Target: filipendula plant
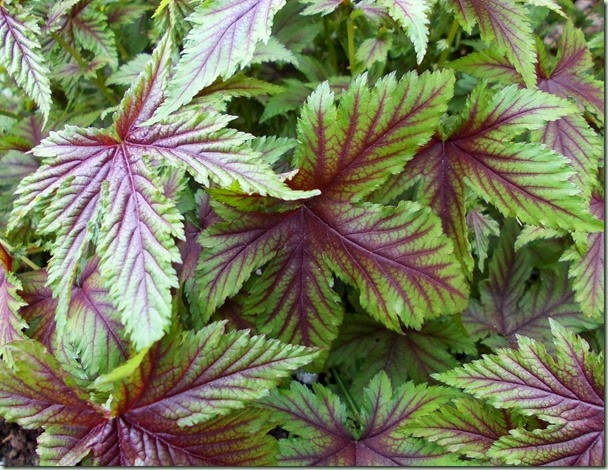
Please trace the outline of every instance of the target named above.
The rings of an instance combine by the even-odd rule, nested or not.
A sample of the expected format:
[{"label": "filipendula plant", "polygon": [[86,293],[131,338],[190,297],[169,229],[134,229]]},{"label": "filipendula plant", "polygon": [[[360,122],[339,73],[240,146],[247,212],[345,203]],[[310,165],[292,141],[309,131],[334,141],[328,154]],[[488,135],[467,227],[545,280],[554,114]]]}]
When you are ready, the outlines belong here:
[{"label": "filipendula plant", "polygon": [[525,465],[600,466],[604,464],[604,170],[602,144],[604,125],[602,4],[581,12],[577,3],[549,0],[173,0],[120,2],[115,0],[0,0],[0,417],[26,428],[41,430],[36,448],[40,465],[221,465],[388,466]]}]

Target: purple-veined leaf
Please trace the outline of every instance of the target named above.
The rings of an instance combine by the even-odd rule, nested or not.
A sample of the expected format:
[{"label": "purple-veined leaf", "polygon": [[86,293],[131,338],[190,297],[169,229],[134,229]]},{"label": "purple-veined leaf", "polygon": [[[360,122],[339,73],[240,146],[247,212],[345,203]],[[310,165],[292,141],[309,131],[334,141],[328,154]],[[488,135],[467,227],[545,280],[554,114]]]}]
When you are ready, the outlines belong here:
[{"label": "purple-veined leaf", "polygon": [[[574,246],[564,254],[562,259],[571,261],[569,276],[574,279],[575,298],[586,315],[600,320],[604,314],[605,278],[605,254],[604,247],[605,241],[604,232],[587,234],[586,247],[582,249]],[[601,193],[596,192],[592,194],[590,205],[591,212],[600,220],[605,221],[605,204]]]},{"label": "purple-veined leaf", "polygon": [[88,453],[86,463],[93,465],[263,465],[272,463],[272,440],[265,435],[269,428],[268,421],[256,412],[246,411],[234,413],[249,402],[262,397],[283,377],[291,371],[308,363],[316,354],[308,349],[287,345],[260,337],[253,337],[244,332],[225,333],[223,323],[215,323],[196,333],[168,336],[138,359],[127,376],[116,375],[116,370],[107,376],[101,376],[94,385],[102,393],[109,390],[114,398],[109,410],[89,403],[89,394],[79,390],[68,375],[62,372],[58,362],[38,343],[30,340],[9,344],[16,366],[0,365],[0,409],[7,418],[27,427],[46,426],[46,431],[40,439],[39,450],[43,464],[75,465]]},{"label": "purple-veined leaf", "polygon": [[508,0],[449,0],[448,5],[454,13],[460,24],[469,34],[476,23],[479,27],[479,32],[483,41],[505,55],[512,64],[528,86],[535,86],[535,67],[536,59],[532,31],[525,7],[516,2]]},{"label": "purple-veined leaf", "polygon": [[[592,59],[582,32],[567,23],[558,42],[558,52],[557,63],[554,67],[549,60],[543,46],[539,44],[539,64],[536,71],[539,90],[565,98],[575,98],[581,110],[586,108],[603,118],[603,83],[592,78],[587,72],[592,68]],[[567,158],[575,172],[571,179],[581,190],[585,198],[589,198],[597,168],[597,161],[601,154],[602,146],[598,137],[580,115],[569,115],[548,123],[543,129],[533,132],[533,140],[544,144]],[[517,73],[501,54],[495,51],[489,50],[473,53],[455,61],[451,64],[454,68],[481,78],[508,84],[514,82],[512,75]]]},{"label": "purple-veined leaf", "polygon": [[266,43],[269,39],[274,15],[284,4],[286,0],[219,0],[215,2],[205,2],[199,5],[187,19],[194,25],[186,38],[183,52],[168,89],[167,99],[156,112],[156,119],[166,116],[188,102],[204,87],[211,84],[217,77],[228,78],[252,59],[256,45],[259,41]]},{"label": "purple-veined leaf", "polygon": [[405,171],[391,182],[390,187],[403,191],[419,180],[418,199],[421,203],[430,205],[442,219],[444,232],[455,241],[456,253],[468,268],[473,268],[465,220],[465,205],[466,185],[480,197],[496,206],[502,213],[533,224],[556,228],[597,230],[600,226],[585,207],[574,184],[567,180],[571,174],[567,161],[561,156],[539,145],[520,142],[510,142],[514,137],[530,129],[534,129],[573,111],[572,105],[561,99],[538,91],[521,90],[514,86],[505,88],[497,93],[492,93],[482,84],[472,92],[460,120],[446,137],[435,136],[407,165]]},{"label": "purple-veined leaf", "polygon": [[549,355],[542,344],[523,336],[518,339],[519,349],[501,349],[498,353],[436,376],[441,381],[460,388],[498,408],[511,408],[525,415],[535,416],[549,423],[548,428],[534,430],[516,429],[498,440],[488,452],[491,457],[498,458],[508,465],[601,466],[604,460],[604,355],[591,353],[586,342],[564,328],[553,320],[551,324],[556,352],[554,356]]},{"label": "purple-veined leaf", "polygon": [[[0,8],[0,61],[6,69],[9,74],[26,93],[31,98],[35,101],[46,121],[51,107],[51,94],[49,77],[50,73],[41,52],[41,46],[36,36],[40,31],[35,21],[31,19],[25,10],[11,12],[4,3]],[[22,7],[10,5],[18,10]]]},{"label": "purple-veined leaf", "polygon": [[372,37],[374,38],[369,38],[363,41],[359,47],[357,48],[356,55],[357,60],[363,63],[368,70],[376,61],[382,63],[386,62],[388,52],[391,47],[391,42],[390,38]]},{"label": "purple-veined leaf", "polygon": [[602,82],[593,78],[588,72],[593,69],[593,61],[583,33],[580,29],[575,28],[570,22],[564,25],[563,32],[558,42],[558,51],[557,62],[550,72],[548,70],[549,66],[543,59],[543,54],[540,55],[540,66],[538,70],[538,88],[549,93],[564,97],[571,97],[575,99],[581,108],[586,108],[593,112],[603,119],[604,115],[604,86]]},{"label": "purple-veined leaf", "polygon": [[409,38],[414,45],[418,64],[422,62],[427,49],[429,30],[429,15],[432,3],[426,0],[375,0],[377,4],[381,5],[386,8],[388,14],[400,24],[405,30]]},{"label": "purple-veined leaf", "polygon": [[[412,421],[433,411],[444,404],[451,398],[450,392],[442,387],[415,386],[411,381],[393,391],[390,381],[384,373],[379,373],[369,384],[365,391],[362,405],[355,416],[349,414],[339,398],[327,389],[317,384],[313,384],[313,390],[293,381],[290,390],[274,391],[269,397],[262,400],[260,406],[273,411],[273,420],[282,427],[299,437],[279,440],[278,464],[283,465],[316,466],[397,466],[448,465],[456,462],[454,456],[435,445],[410,436],[401,429]],[[358,420],[356,427],[349,425],[348,419]]]},{"label": "purple-veined leaf", "polygon": [[451,404],[418,419],[408,428],[416,437],[424,437],[427,441],[435,442],[450,451],[463,454],[487,465],[501,465],[499,460],[489,460],[487,452],[500,437],[507,435],[510,430],[516,427],[510,412],[506,410],[496,409],[470,397],[455,398]]},{"label": "purple-veined leaf", "polygon": [[21,289],[21,285],[19,281],[7,268],[1,261],[0,263],[0,347],[15,340],[24,339],[26,335],[21,331],[28,326],[18,312],[20,307],[25,304],[16,292]]},{"label": "purple-veined leaf", "polygon": [[399,171],[419,146],[427,140],[445,106],[452,82],[448,72],[420,75],[408,74],[398,82],[392,75],[382,79],[370,91],[363,76],[355,81],[336,108],[327,84],[321,85],[310,97],[300,120],[298,138],[302,144],[296,149],[295,158],[300,169],[289,185],[304,190],[319,187],[324,194],[303,203],[283,203],[277,200],[241,199],[215,193],[224,206],[218,214],[225,222],[212,226],[201,239],[204,249],[200,264],[201,304],[212,312],[228,297],[234,295],[255,270],[270,262],[251,288],[247,308],[262,314],[264,331],[271,331],[282,339],[326,347],[328,338],[335,335],[341,309],[335,306],[335,295],[331,290],[331,271],[360,290],[362,305],[369,313],[391,329],[399,331],[401,321],[410,326],[420,326],[425,318],[458,311],[463,308],[466,289],[461,273],[451,256],[451,247],[442,238],[437,219],[416,203],[403,203],[393,208],[366,203],[351,204],[353,198],[359,199],[381,185],[392,172]]},{"label": "purple-veined leaf", "polygon": [[68,341],[73,347],[89,376],[94,377],[98,374],[104,374],[116,367],[127,358],[129,347],[123,338],[125,330],[119,321],[116,310],[110,301],[108,291],[103,287],[96,260],[91,260],[86,265],[80,277],[72,289],[64,332],[58,338],[54,316],[58,301],[52,298],[51,290],[45,287],[47,279],[46,273],[42,270],[21,275],[23,290],[22,295],[27,305],[20,310],[32,330],[27,332],[29,336],[45,345],[58,358],[60,354],[59,350],[64,347],[62,341]]},{"label": "purple-veined leaf", "polygon": [[353,9],[362,11],[366,18],[371,21],[376,23],[380,23],[390,18],[386,8],[378,2],[374,0],[362,0],[355,3]]},{"label": "purple-veined leaf", "polygon": [[336,340],[327,363],[331,366],[340,366],[342,370],[349,370],[353,379],[352,389],[360,391],[374,375],[383,370],[391,380],[391,384],[400,384],[409,379],[417,383],[428,381],[431,373],[448,370],[460,364],[451,353],[475,354],[475,346],[464,329],[452,318],[439,319],[426,321],[419,331],[409,328],[404,328],[401,334],[388,330],[368,317],[360,315],[347,316],[342,332]]},{"label": "purple-veined leaf", "polygon": [[292,198],[314,194],[292,191],[274,175],[269,166],[259,161],[257,153],[245,147],[247,136],[224,128],[230,119],[220,115],[208,115],[163,122],[151,127],[142,126],[164,100],[163,90],[169,69],[171,44],[166,39],[160,42],[145,70],[127,93],[114,117],[112,130],[85,129],[68,126],[62,131],[53,133],[34,149],[34,154],[44,159],[45,166],[22,182],[14,212],[14,221],[32,210],[47,209],[38,229],[44,233],[57,233],[57,240],[49,270],[49,281],[60,298],[57,322],[61,327],[77,265],[97,228],[101,227],[97,243],[101,272],[128,332],[138,350],[145,348],[161,337],[168,325],[171,311],[170,289],[177,286],[177,278],[171,264],[180,260],[173,238],[184,238],[181,217],[171,202],[161,192],[157,176],[149,164],[149,157],[185,169],[199,182],[207,185],[211,179],[225,187],[237,182],[242,190]]},{"label": "purple-veined leaf", "polygon": [[479,283],[480,301],[472,299],[467,310],[462,315],[463,324],[474,338],[478,338],[497,333],[506,338],[512,345],[516,345],[516,335],[523,335],[549,343],[552,337],[548,318],[553,318],[575,332],[595,327],[594,322],[584,318],[574,298],[574,293],[568,278],[566,265],[558,264],[554,269],[539,270],[538,280],[530,283],[533,267],[530,254],[526,248],[515,251],[514,244],[519,232],[514,222],[510,220],[501,228],[501,237],[489,264],[488,271],[488,278]]}]

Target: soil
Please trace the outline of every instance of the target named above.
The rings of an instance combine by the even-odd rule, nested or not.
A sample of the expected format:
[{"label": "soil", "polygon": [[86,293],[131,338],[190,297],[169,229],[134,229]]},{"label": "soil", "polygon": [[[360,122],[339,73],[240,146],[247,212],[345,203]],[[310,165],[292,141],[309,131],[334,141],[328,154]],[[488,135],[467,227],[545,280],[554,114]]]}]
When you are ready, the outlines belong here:
[{"label": "soil", "polygon": [[36,452],[36,439],[42,430],[26,430],[15,424],[6,422],[0,417],[0,465],[5,466],[36,466],[39,462],[39,458]]}]

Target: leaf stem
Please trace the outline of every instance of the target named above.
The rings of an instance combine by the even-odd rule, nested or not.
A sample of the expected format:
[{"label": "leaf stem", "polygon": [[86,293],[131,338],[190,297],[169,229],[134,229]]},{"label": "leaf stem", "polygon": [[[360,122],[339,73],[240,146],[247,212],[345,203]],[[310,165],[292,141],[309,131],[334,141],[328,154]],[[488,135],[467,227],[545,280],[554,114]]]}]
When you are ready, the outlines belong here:
[{"label": "leaf stem", "polygon": [[437,65],[438,68],[442,66],[449,54],[451,47],[453,41],[459,28],[459,24],[456,18],[454,18],[446,40],[447,44],[446,48],[441,54],[438,60]]},{"label": "leaf stem", "polygon": [[355,74],[355,68],[356,62],[355,55],[354,32],[354,22],[350,14],[347,20],[347,33],[348,53],[349,67],[351,72],[351,76]]},{"label": "leaf stem", "polygon": [[1,115],[12,118],[13,119],[19,120],[22,118],[19,115],[10,111],[6,110],[0,108],[0,115]]},{"label": "leaf stem", "polygon": [[353,415],[357,418],[358,422],[361,422],[361,420],[358,407],[354,399],[346,387],[339,374],[336,369],[332,368],[331,371],[332,375],[335,377],[338,387],[343,394],[345,398],[347,406]]},{"label": "leaf stem", "polygon": [[[25,264],[34,270],[40,270],[41,268],[36,264],[28,258],[26,256],[17,254],[16,257],[18,258]],[[0,243],[10,254],[14,254],[15,250],[15,248],[8,242],[2,238],[0,238]]]},{"label": "leaf stem", "polygon": [[[59,35],[53,32],[51,36],[62,48],[72,56],[82,70],[86,70],[88,65],[77,50],[68,43]],[[112,105],[118,104],[118,100],[108,88],[105,83],[105,79],[100,70],[97,70],[95,79],[93,81],[97,87],[104,95]]]}]

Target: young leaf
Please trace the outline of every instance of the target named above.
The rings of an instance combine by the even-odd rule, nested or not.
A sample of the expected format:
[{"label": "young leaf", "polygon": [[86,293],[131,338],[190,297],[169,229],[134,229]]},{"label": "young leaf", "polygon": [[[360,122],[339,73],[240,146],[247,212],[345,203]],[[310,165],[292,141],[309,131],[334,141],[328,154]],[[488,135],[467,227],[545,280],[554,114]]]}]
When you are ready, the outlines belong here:
[{"label": "young leaf", "polygon": [[494,94],[482,84],[471,93],[466,108],[456,128],[443,138],[436,136],[407,165],[402,175],[396,177],[390,185],[402,191],[419,179],[419,202],[430,205],[442,219],[444,232],[455,241],[458,256],[470,270],[474,261],[471,257],[465,221],[465,183],[479,196],[495,205],[504,215],[516,217],[522,221],[554,228],[579,229],[584,226],[589,230],[598,230],[600,225],[586,210],[575,186],[567,180],[571,174],[566,159],[540,145],[512,141],[516,136],[530,129],[534,129],[573,111],[572,106],[562,99],[537,91],[519,89],[512,85]]},{"label": "young leaf", "polygon": [[39,441],[42,464],[75,465],[88,453],[87,463],[94,465],[220,465],[261,465],[270,463],[270,441],[264,435],[267,430],[251,412],[233,413],[250,401],[261,397],[285,375],[310,361],[315,354],[304,348],[285,345],[262,337],[251,337],[242,332],[225,333],[222,323],[215,323],[195,334],[186,334],[168,337],[153,347],[127,375],[106,383],[98,389],[104,393],[109,385],[113,398],[110,411],[88,402],[88,395],[76,388],[54,358],[45,352],[39,342],[20,342],[9,345],[16,364],[13,368],[0,364],[0,414],[27,427],[46,426],[46,431]]},{"label": "young leaf", "polygon": [[228,78],[252,59],[256,45],[259,41],[266,43],[269,39],[274,15],[284,4],[286,0],[219,0],[215,2],[202,2],[187,19],[194,25],[187,36],[182,56],[176,67],[175,75],[170,82],[166,100],[155,113],[155,120],[166,116],[188,102],[204,87],[211,84],[217,77]]},{"label": "young leaf", "polygon": [[526,337],[518,337],[519,350],[501,349],[498,353],[468,364],[453,371],[437,374],[436,378],[450,385],[462,388],[467,392],[487,401],[496,408],[511,408],[525,415],[535,416],[549,423],[548,428],[534,430],[516,429],[498,440],[489,451],[490,456],[501,459],[508,465],[598,466],[603,464],[604,438],[604,361],[602,356],[589,352],[589,345],[584,341],[552,320],[551,325],[556,351],[555,356],[550,356],[541,343]]},{"label": "young leaf", "polygon": [[482,40],[493,47],[506,56],[523,78],[525,83],[532,88],[536,84],[534,71],[536,59],[534,48],[534,41],[526,9],[518,3],[508,0],[495,0],[490,2],[483,0],[449,0],[448,4],[454,13],[463,29],[470,34],[475,23],[479,26],[479,32]]},{"label": "young leaf", "polygon": [[[21,289],[20,282],[6,267],[1,261],[0,264],[0,347],[15,340],[24,339],[25,335],[22,331],[27,325],[19,314],[19,308],[25,304],[16,292]],[[3,248],[1,253],[4,254]]]},{"label": "young leaf", "polygon": [[241,199],[216,193],[219,200],[226,204],[217,212],[226,222],[210,227],[200,241],[206,248],[200,261],[201,305],[212,311],[237,292],[255,269],[270,261],[250,290],[249,308],[266,315],[270,322],[267,327],[284,339],[307,345],[327,346],[326,339],[335,335],[339,309],[335,307],[336,298],[331,289],[331,271],[360,290],[362,307],[389,328],[399,331],[401,321],[408,326],[420,326],[425,318],[461,310],[466,296],[466,287],[459,269],[451,254],[451,247],[442,237],[437,219],[416,203],[404,202],[395,207],[385,207],[368,203],[352,204],[382,184],[390,174],[399,171],[420,145],[426,142],[445,107],[451,89],[452,75],[443,72],[423,75],[407,74],[399,82],[392,75],[379,80],[372,90],[367,87],[364,75],[355,81],[336,108],[327,84],[321,85],[310,97],[298,125],[299,144],[295,157],[301,169],[289,183],[295,189],[321,188],[323,195],[303,203],[286,203],[276,200]]},{"label": "young leaf", "polygon": [[226,186],[236,183],[246,192],[269,193],[280,197],[297,198],[308,193],[290,191],[276,176],[268,165],[258,161],[256,153],[243,146],[247,136],[224,128],[230,119],[226,116],[204,115],[168,120],[150,127],[142,126],[164,100],[163,90],[169,69],[171,46],[167,39],[159,44],[145,70],[127,93],[114,117],[112,130],[85,129],[68,126],[64,131],[53,133],[34,150],[34,154],[45,159],[43,167],[20,184],[12,222],[33,210],[46,210],[38,229],[44,233],[56,233],[58,238],[50,266],[49,281],[60,298],[58,320],[61,324],[70,288],[80,259],[97,226],[102,226],[97,243],[102,276],[137,349],[142,350],[161,337],[168,326],[171,309],[170,289],[178,285],[171,263],[180,260],[173,238],[183,238],[181,217],[171,202],[161,193],[156,175],[148,162],[152,158],[186,169],[199,183],[208,184],[210,179]]},{"label": "young leaf", "polygon": [[[282,465],[321,466],[395,466],[448,465],[456,462],[454,456],[437,446],[409,436],[402,428],[416,419],[435,410],[451,398],[450,394],[444,387],[430,387],[408,383],[394,391],[386,374],[380,373],[370,383],[364,393],[364,401],[361,410],[355,410],[358,416],[350,416],[337,396],[322,386],[314,383],[312,391],[297,382],[293,382],[289,391],[274,391],[269,397],[262,400],[260,406],[273,411],[273,421],[298,437],[280,440],[278,462]],[[349,426],[348,419],[357,419],[356,427]]]},{"label": "young leaf", "polygon": [[40,31],[34,20],[30,18],[26,11],[12,12],[7,9],[3,2],[0,6],[0,61],[10,75],[17,83],[38,105],[46,122],[51,108],[51,94],[49,77],[50,73],[43,57],[40,53],[40,44],[36,36]]},{"label": "young leaf", "polygon": [[477,255],[477,263],[479,270],[483,272],[485,268],[485,260],[487,259],[490,240],[490,236],[499,236],[499,226],[497,222],[486,213],[485,213],[481,207],[477,206],[468,210],[466,216],[466,222],[472,237],[469,237],[473,253]]}]

